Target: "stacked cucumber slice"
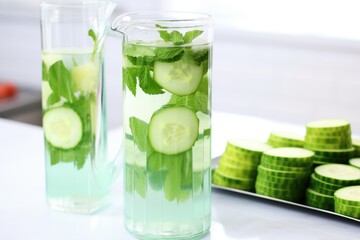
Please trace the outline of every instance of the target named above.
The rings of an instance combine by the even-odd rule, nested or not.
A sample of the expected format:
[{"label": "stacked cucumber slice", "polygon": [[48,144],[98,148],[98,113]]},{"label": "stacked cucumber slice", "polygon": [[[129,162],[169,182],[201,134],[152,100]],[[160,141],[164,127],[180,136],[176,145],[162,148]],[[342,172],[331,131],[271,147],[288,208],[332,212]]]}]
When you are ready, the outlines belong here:
[{"label": "stacked cucumber slice", "polygon": [[360,184],[360,170],[354,167],[348,165],[342,164],[325,164],[315,168],[314,172],[311,176],[309,188],[307,189],[306,196],[306,204],[310,206],[327,210],[334,211],[334,192],[339,189],[348,186]]},{"label": "stacked cucumber slice", "polygon": [[306,125],[305,148],[311,150],[315,152],[314,161],[315,164],[318,165],[329,163],[339,163],[346,164],[353,155],[354,149],[352,146],[351,131],[350,124],[348,121],[340,119],[329,119],[325,120],[320,120],[311,122]]},{"label": "stacked cucumber slice", "polygon": [[277,148],[268,150],[263,153],[260,164],[258,167],[258,173],[256,181],[256,193],[267,196],[281,199],[294,202],[300,202],[303,200],[305,187],[307,183],[308,177],[311,172],[313,152],[305,149],[292,147],[287,147],[285,148]]},{"label": "stacked cucumber slice", "polygon": [[354,157],[360,157],[360,139],[356,138],[352,138],[352,143],[354,150]]},{"label": "stacked cucumber slice", "polygon": [[355,167],[360,168],[360,158],[352,158],[354,159],[350,159],[349,162],[350,165]]},{"label": "stacked cucumber slice", "polygon": [[304,145],[304,136],[299,135],[291,133],[279,131],[275,132],[273,132],[271,133],[267,142],[270,145],[277,148],[280,147],[303,147]]},{"label": "stacked cucumber slice", "polygon": [[336,191],[334,195],[335,201],[335,212],[351,217],[355,218],[360,219],[360,185],[356,186],[345,187],[340,189]]},{"label": "stacked cucumber slice", "polygon": [[219,162],[218,168],[214,171],[213,176],[213,182],[218,185],[243,190],[250,191],[254,191],[257,172],[257,168],[261,158],[263,152],[267,150],[273,148],[265,143],[249,140],[243,140],[237,139],[228,141],[226,149]]}]

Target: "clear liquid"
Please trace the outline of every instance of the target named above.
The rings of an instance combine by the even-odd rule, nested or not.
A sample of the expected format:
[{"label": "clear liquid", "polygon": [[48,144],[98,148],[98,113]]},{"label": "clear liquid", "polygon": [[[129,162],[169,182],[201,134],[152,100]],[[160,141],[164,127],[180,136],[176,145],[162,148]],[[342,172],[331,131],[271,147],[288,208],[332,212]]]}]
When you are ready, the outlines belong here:
[{"label": "clear liquid", "polygon": [[[83,51],[66,49],[60,50],[43,52],[43,87],[42,91],[43,103],[43,113],[58,108],[65,107],[76,111],[81,119],[82,125],[82,134],[81,141],[75,146],[70,149],[63,149],[53,145],[45,136],[46,180],[46,187],[47,201],[50,207],[56,210],[67,212],[86,213],[93,213],[106,205],[109,201],[109,197],[112,175],[107,163],[106,148],[106,119],[104,105],[104,93],[102,87],[102,66],[99,55],[92,56],[91,51]],[[57,84],[62,90],[66,89],[68,95],[72,95],[71,101],[62,96],[59,101],[49,101],[50,96],[55,92],[54,84]],[[66,70],[58,71],[59,75],[58,80],[50,79],[49,75],[51,66],[61,60]],[[74,75],[75,68],[81,68],[84,66],[91,66],[84,70],[90,74],[84,79],[90,82],[76,82]],[[64,84],[64,81],[69,81],[69,84]]]},{"label": "clear liquid", "polygon": [[[125,132],[125,155],[124,178],[124,203],[125,225],[126,229],[139,239],[193,239],[207,234],[210,226],[211,212],[211,192],[210,151],[211,139],[209,134],[211,118],[210,113],[196,112],[200,125],[197,140],[191,149],[177,158],[170,157],[170,160],[165,157],[157,158],[158,169],[154,169],[146,152],[140,151],[134,139],[129,122],[129,117],[137,117],[148,124],[153,114],[163,106],[167,104],[173,95],[168,92],[157,95],[146,94],[137,84],[135,97],[124,83],[124,109],[123,120]],[[124,68],[134,66],[124,56]],[[209,109],[210,107],[210,78],[209,80]],[[208,70],[212,64],[209,63]]]}]

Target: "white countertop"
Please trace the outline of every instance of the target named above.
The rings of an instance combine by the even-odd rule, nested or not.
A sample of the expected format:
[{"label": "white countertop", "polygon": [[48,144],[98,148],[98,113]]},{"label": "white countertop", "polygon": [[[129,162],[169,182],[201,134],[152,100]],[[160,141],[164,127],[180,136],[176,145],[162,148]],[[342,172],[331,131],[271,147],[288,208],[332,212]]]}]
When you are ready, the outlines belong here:
[{"label": "white countertop", "polygon": [[[122,193],[121,176],[114,186],[112,204],[107,208],[93,215],[77,215],[52,211],[47,206],[45,200],[45,188],[43,134],[42,129],[38,127],[0,119],[0,240],[7,240],[17,239],[58,240],[84,239],[88,240],[133,239],[125,230],[123,226],[122,210]],[[333,216],[273,202],[235,193],[214,190],[212,196],[212,220],[211,233],[204,239],[221,240],[231,240],[240,239],[255,240],[272,239],[276,240],[313,239],[339,240],[344,239],[360,239],[360,224]],[[221,154],[229,138],[254,138],[265,141],[270,131],[281,129],[300,133],[305,131],[302,127],[278,123],[261,119],[215,112],[213,116],[213,147],[212,151],[214,156]],[[110,149],[113,153],[116,146],[114,140],[121,136],[121,129],[116,129],[110,132]]]}]

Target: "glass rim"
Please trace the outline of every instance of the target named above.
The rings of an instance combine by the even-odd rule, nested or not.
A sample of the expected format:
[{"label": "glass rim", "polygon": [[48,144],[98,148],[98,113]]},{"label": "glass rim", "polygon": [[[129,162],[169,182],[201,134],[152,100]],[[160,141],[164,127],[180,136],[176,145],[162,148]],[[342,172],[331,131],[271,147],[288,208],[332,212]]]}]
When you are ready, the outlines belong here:
[{"label": "glass rim", "polygon": [[105,0],[98,1],[94,0],[76,1],[68,1],[64,2],[60,0],[55,0],[57,1],[44,1],[40,3],[40,6],[42,9],[47,8],[51,9],[55,8],[59,9],[60,8],[73,8],[92,7],[98,7],[105,6],[111,4],[117,4],[113,1],[103,1]]},{"label": "glass rim", "polygon": [[206,13],[196,12],[174,11],[141,11],[135,12],[125,13],[117,16],[114,20],[111,27],[112,30],[123,32],[120,30],[124,27],[127,28],[135,25],[148,24],[154,24],[154,27],[142,26],[142,28],[161,29],[161,24],[167,23],[182,24],[188,24],[195,23],[192,25],[167,27],[167,29],[173,29],[192,28],[197,27],[212,26],[212,15]]}]

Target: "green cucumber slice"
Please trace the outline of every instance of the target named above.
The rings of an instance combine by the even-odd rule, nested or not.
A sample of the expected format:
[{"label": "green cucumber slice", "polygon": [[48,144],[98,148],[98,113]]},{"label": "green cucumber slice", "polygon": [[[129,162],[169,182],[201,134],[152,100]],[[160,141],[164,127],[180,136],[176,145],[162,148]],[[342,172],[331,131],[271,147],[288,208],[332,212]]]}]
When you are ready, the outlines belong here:
[{"label": "green cucumber slice", "polygon": [[232,188],[249,191],[253,191],[255,188],[255,180],[253,179],[235,179],[229,178],[220,174],[216,169],[214,172],[213,170],[212,180],[214,184],[221,186]]},{"label": "green cucumber slice", "polygon": [[325,182],[317,178],[315,174],[311,174],[310,183],[310,187],[316,190],[316,188],[323,188],[331,190],[335,192],[337,190],[343,187],[342,185],[338,185]]},{"label": "green cucumber slice", "polygon": [[149,131],[148,133],[149,141],[154,150],[158,152],[170,155],[181,153],[191,149],[198,137],[199,127],[199,120],[195,112],[191,109],[185,106],[177,105],[166,105],[152,115],[149,125]]},{"label": "green cucumber slice", "polygon": [[339,133],[345,132],[350,130],[350,125],[349,121],[341,119],[323,119],[325,120],[321,120],[310,122],[306,125],[306,128],[307,134],[312,133],[316,134],[316,133],[320,134]]},{"label": "green cucumber slice", "polygon": [[83,125],[80,117],[77,112],[70,108],[64,107],[60,107],[49,110],[44,114],[43,121],[43,126],[45,138],[55,147],[65,149],[71,149],[77,146],[80,141],[81,141],[83,133]]},{"label": "green cucumber slice", "polygon": [[218,173],[223,174],[221,175],[228,176],[234,178],[250,178],[255,179],[257,174],[257,173],[256,169],[248,169],[234,168],[220,164],[219,165],[217,169]]},{"label": "green cucumber slice", "polygon": [[283,171],[277,170],[273,170],[265,167],[259,164],[258,169],[259,174],[260,172],[269,176],[271,176],[283,178],[305,178],[309,175],[310,171],[302,172]]},{"label": "green cucumber slice", "polygon": [[360,207],[360,185],[356,185],[358,186],[352,186],[346,187],[339,189],[334,193],[335,199],[335,200],[337,203]]},{"label": "green cucumber slice", "polygon": [[267,162],[268,164],[292,167],[310,167],[312,164],[312,157],[314,156],[314,152],[301,148],[289,147],[286,147],[282,148],[276,148],[265,151],[261,159],[261,163],[263,162]]},{"label": "green cucumber slice", "polygon": [[346,186],[351,185],[355,185],[360,184],[360,169],[354,167],[349,165],[341,164],[324,164],[326,165],[322,165],[315,168],[314,171],[316,177],[321,180],[332,184]]},{"label": "green cucumber slice", "polygon": [[243,139],[231,139],[233,140],[229,140],[227,145],[230,149],[234,149],[237,151],[243,152],[248,154],[252,154],[257,156],[261,156],[262,153],[267,150],[272,149],[272,146],[269,145],[265,143],[253,140]]},{"label": "green cucumber slice", "polygon": [[276,132],[272,132],[270,135],[267,143],[272,146],[275,147],[303,147],[304,145],[304,136],[286,132],[278,131]]},{"label": "green cucumber slice", "polygon": [[179,61],[168,63],[170,62],[162,62],[156,61],[154,64],[154,80],[162,87],[166,90],[173,94],[182,96],[191,94],[195,92],[198,88],[202,78],[203,74],[203,64],[197,65],[184,56]]},{"label": "green cucumber slice", "polygon": [[349,160],[349,164],[355,167],[360,168],[360,158],[354,158]]}]

